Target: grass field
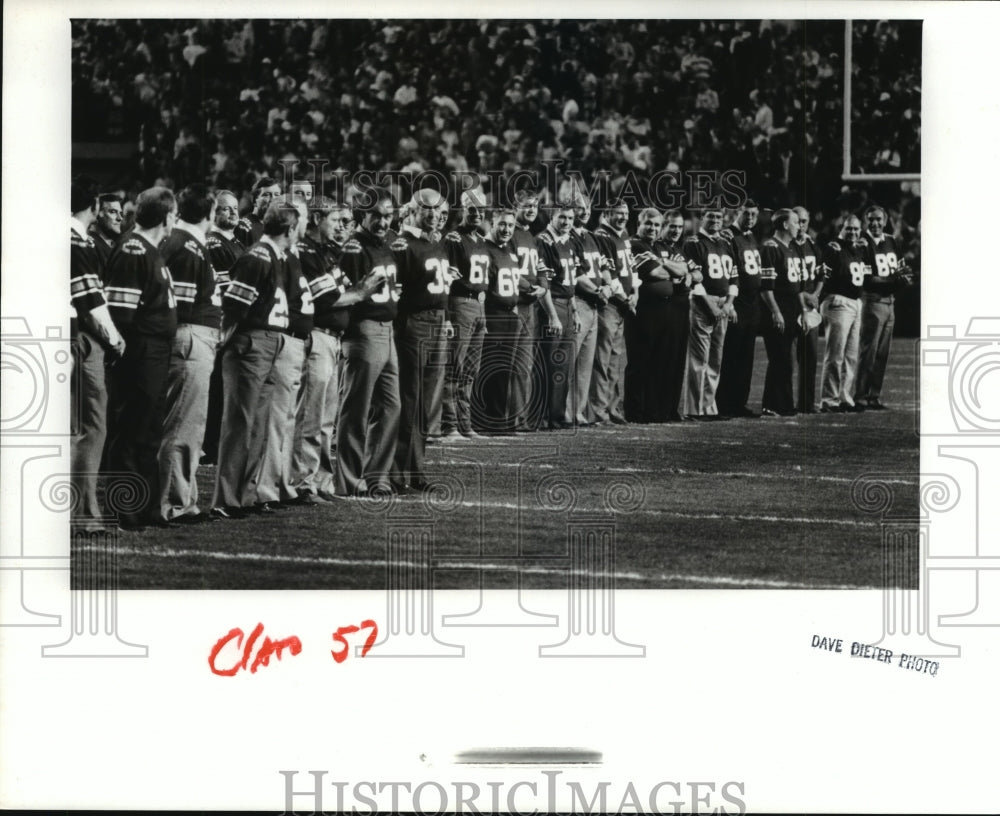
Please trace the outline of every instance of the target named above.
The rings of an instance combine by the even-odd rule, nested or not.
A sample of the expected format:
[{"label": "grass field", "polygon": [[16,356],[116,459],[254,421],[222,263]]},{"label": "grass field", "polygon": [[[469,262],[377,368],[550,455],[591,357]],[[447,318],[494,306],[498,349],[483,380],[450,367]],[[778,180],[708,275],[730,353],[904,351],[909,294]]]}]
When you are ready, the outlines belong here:
[{"label": "grass field", "polygon": [[[405,497],[386,506],[365,500],[298,508],[273,515],[187,527],[119,534],[120,588],[211,589],[379,589],[386,586],[388,537],[414,533],[428,536],[435,588],[515,587],[564,588],[570,529],[614,530],[614,581],[619,588],[862,588],[882,585],[882,549],[879,519],[858,509],[851,500],[851,483],[864,473],[893,473],[894,514],[915,514],[918,494],[918,439],[914,430],[916,384],[915,341],[896,338],[882,398],[893,410],[852,415],[829,414],[710,423],[610,426],[428,448],[429,473],[446,484],[433,498]],[[759,409],[765,363],[760,342],[751,405]],[[198,474],[204,504],[210,501],[215,468],[203,467]]]}]

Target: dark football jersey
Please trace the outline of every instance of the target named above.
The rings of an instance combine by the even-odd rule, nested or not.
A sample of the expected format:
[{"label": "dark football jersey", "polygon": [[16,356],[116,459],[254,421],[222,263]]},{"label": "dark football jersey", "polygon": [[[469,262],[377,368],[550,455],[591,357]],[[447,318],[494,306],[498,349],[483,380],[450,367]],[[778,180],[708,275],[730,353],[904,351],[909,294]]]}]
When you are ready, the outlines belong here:
[{"label": "dark football jersey", "polygon": [[602,224],[593,233],[603,254],[611,264],[611,272],[612,280],[618,278],[627,296],[638,288],[638,279],[635,274],[634,263],[627,234],[623,232],[619,234],[607,225]]},{"label": "dark football jersey", "polygon": [[169,271],[159,251],[140,235],[133,233],[114,250],[108,264],[105,294],[114,323],[123,333],[127,330],[153,336],[173,337],[176,332],[177,322],[176,300]]},{"label": "dark football jersey", "polygon": [[75,230],[71,229],[70,266],[70,301],[77,317],[82,317],[93,309],[106,304],[102,284],[103,261],[93,238],[89,236],[83,237]]},{"label": "dark football jersey", "polygon": [[731,242],[738,278],[739,293],[736,299],[744,303],[749,303],[757,297],[761,287],[761,270],[762,262],[759,243],[753,233],[749,231],[742,232],[736,231]]},{"label": "dark football jersey", "polygon": [[452,284],[450,293],[456,295],[477,295],[487,289],[488,254],[486,246],[486,238],[474,227],[460,225],[445,236],[444,242],[448,252],[450,269],[460,277]]},{"label": "dark football jersey", "polygon": [[802,242],[795,241],[794,247],[802,260],[801,275],[802,291],[812,293],[822,279],[822,264],[819,251],[812,239],[807,235]]},{"label": "dark football jersey", "polygon": [[107,263],[113,250],[120,242],[121,236],[116,240],[109,242],[99,233],[98,229],[95,224],[87,232],[94,242],[97,251],[102,260],[102,268],[106,269]]},{"label": "dark football jersey", "polygon": [[253,245],[248,252],[239,258],[230,271],[231,281],[223,297],[223,311],[229,323],[237,323],[240,330],[262,329],[284,331],[289,325],[288,295],[285,290],[286,282],[285,262],[270,243],[262,241]]},{"label": "dark football jersey", "polygon": [[352,284],[357,284],[370,273],[380,269],[385,272],[387,279],[368,299],[352,307],[350,320],[353,325],[364,319],[380,321],[393,321],[397,314],[397,306],[400,294],[397,280],[395,256],[387,242],[364,229],[360,229],[345,245],[340,261],[342,269]]},{"label": "dark football jersey", "polygon": [[545,286],[545,277],[538,274],[539,256],[535,237],[528,228],[516,225],[510,243],[519,260],[519,304],[530,304],[538,299],[527,294],[529,290],[540,284]]},{"label": "dark football jersey", "polygon": [[420,231],[405,226],[391,246],[395,257],[398,281],[401,288],[399,304],[399,310],[404,313],[413,313],[430,309],[442,309],[446,307],[451,284],[448,274],[450,263],[448,249],[443,240],[431,241]]},{"label": "dark football jersey", "polygon": [[[591,230],[574,228],[569,236],[581,265],[578,277],[584,275],[597,287],[601,286],[603,282],[601,267],[602,252]],[[598,297],[594,294],[577,288],[576,295],[586,302],[596,307],[601,306]]]},{"label": "dark football jersey", "polygon": [[651,278],[651,273],[661,266],[660,256],[651,243],[634,236],[631,240],[631,250],[635,263],[635,269],[641,283],[638,292],[640,303],[645,302],[660,301],[669,299],[673,293],[673,281],[669,278]]},{"label": "dark football jersey", "polygon": [[867,267],[866,248],[862,243],[854,244],[842,238],[828,243],[824,251],[823,261],[825,266],[826,283],[824,287],[824,295],[831,295],[835,294],[857,299],[861,295],[866,277],[871,273]]},{"label": "dark football jersey", "polygon": [[872,273],[864,280],[864,290],[875,294],[886,295],[893,294],[899,286],[901,280],[898,270],[900,254],[896,241],[891,235],[883,234],[878,242],[867,232],[861,236],[861,243],[864,245],[868,263],[871,267]]},{"label": "dark football jersey", "polygon": [[286,330],[287,333],[301,338],[310,333],[313,327],[314,307],[311,291],[303,270],[299,255],[298,244],[288,251],[285,262],[285,273],[286,279],[285,290],[288,296],[289,310],[289,324]]},{"label": "dark football jersey", "polygon": [[574,295],[575,281],[580,264],[569,236],[558,236],[545,229],[535,238],[538,257],[538,274],[546,280],[553,299],[569,299]]},{"label": "dark football jersey", "polygon": [[263,221],[256,214],[252,212],[240,219],[234,230],[234,237],[245,247],[250,247],[261,239],[264,233]]},{"label": "dark football jersey", "polygon": [[246,248],[240,241],[213,230],[206,235],[206,245],[208,249],[210,260],[222,287],[223,293],[230,280],[229,271],[235,263],[237,259],[246,253]]},{"label": "dark football jersey", "polygon": [[721,236],[710,236],[704,233],[700,233],[684,242],[683,251],[686,259],[700,265],[702,274],[702,286],[707,294],[713,296],[727,296],[731,285],[738,286],[738,273],[732,247],[728,240]]},{"label": "dark football jersey", "polygon": [[486,304],[504,309],[511,309],[519,302],[518,281],[520,270],[520,261],[510,242],[500,246],[487,239],[486,246],[489,259],[487,278],[488,282],[486,298]]},{"label": "dark football jersey", "polygon": [[[653,248],[658,254],[662,262],[668,260],[687,264],[687,260],[684,255],[682,242],[671,242],[664,239],[654,242]],[[688,284],[688,274],[679,277],[671,273],[671,278],[673,286],[673,300],[688,298],[691,288]]]},{"label": "dark football jersey", "polygon": [[775,237],[769,237],[761,245],[762,269],[761,291],[773,291],[776,299],[781,300],[796,299],[801,289],[801,275],[802,259],[794,248],[784,244]]},{"label": "dark football jersey", "polygon": [[341,249],[329,243],[321,244],[306,236],[300,240],[297,246],[299,261],[310,291],[315,311],[313,317],[315,327],[341,332],[345,331],[349,322],[350,312],[348,307],[338,307],[337,302],[341,294],[349,287],[350,283],[337,263]]},{"label": "dark football jersey", "polygon": [[209,259],[207,249],[196,236],[180,227],[174,227],[167,239],[161,244],[160,251],[170,271],[177,303],[177,319],[179,324],[192,324],[218,328],[221,324],[222,288]]}]

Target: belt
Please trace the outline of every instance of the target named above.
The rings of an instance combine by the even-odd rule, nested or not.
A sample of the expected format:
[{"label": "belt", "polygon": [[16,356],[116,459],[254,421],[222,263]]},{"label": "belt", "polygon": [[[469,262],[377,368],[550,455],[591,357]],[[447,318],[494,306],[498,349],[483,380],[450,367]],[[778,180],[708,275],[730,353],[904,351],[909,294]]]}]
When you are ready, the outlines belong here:
[{"label": "belt", "polygon": [[455,297],[465,299],[475,300],[482,304],[486,298],[484,290],[479,292],[465,292],[451,293],[450,297]]},{"label": "belt", "polygon": [[332,337],[339,339],[343,337],[344,332],[336,330],[318,326],[314,326],[312,330],[320,332]]},{"label": "belt", "polygon": [[289,330],[285,330],[283,333],[287,336],[292,337],[301,341],[305,341],[310,339],[311,333],[309,332],[298,332]]}]

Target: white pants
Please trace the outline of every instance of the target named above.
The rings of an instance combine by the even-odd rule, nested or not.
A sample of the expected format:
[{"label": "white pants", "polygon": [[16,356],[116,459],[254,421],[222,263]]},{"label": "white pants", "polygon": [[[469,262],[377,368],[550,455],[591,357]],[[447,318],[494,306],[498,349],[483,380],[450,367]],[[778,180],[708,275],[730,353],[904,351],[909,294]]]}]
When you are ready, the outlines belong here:
[{"label": "white pants", "polygon": [[834,408],[842,404],[854,405],[853,394],[859,356],[859,341],[861,322],[861,300],[839,295],[831,295],[821,303],[821,310],[825,323],[826,342],[822,372],[822,406]]}]

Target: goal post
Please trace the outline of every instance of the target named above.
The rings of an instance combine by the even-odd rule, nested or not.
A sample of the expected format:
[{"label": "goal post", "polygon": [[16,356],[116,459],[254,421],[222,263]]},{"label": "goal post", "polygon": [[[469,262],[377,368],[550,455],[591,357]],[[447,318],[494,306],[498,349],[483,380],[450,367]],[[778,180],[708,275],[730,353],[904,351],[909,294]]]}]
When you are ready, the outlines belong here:
[{"label": "goal post", "polygon": [[843,153],[842,180],[850,182],[911,181],[920,181],[921,173],[856,173],[852,171],[852,86],[853,74],[852,70],[853,60],[853,21],[849,19],[845,21],[844,37],[845,41],[844,50],[843,116]]}]

